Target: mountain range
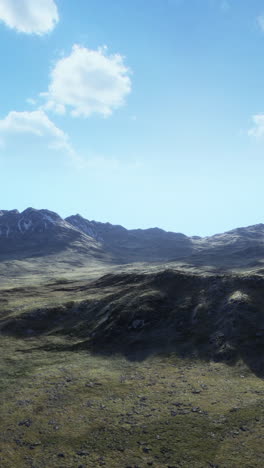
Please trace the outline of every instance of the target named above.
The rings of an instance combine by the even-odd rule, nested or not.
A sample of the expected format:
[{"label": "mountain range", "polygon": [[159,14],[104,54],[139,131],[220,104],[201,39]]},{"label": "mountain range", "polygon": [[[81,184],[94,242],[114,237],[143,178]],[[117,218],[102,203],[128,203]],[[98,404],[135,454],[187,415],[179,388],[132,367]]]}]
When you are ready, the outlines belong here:
[{"label": "mountain range", "polygon": [[[88,220],[77,214],[64,219],[54,212],[29,208],[20,213],[16,210],[0,212],[0,376],[0,386],[2,402],[0,424],[0,466],[13,467],[32,466],[105,466],[109,467],[153,465],[157,466],[197,468],[208,466],[263,467],[263,450],[256,451],[263,436],[264,318],[264,224],[246,227],[209,237],[190,237],[156,228],[127,230],[123,227]],[[222,458],[215,458],[218,453],[224,453]],[[211,446],[210,459],[206,454]]]},{"label": "mountain range", "polygon": [[128,230],[121,226],[87,220],[78,214],[64,219],[54,212],[29,208],[20,213],[16,210],[0,212],[0,332],[11,336],[68,335],[79,341],[81,347],[89,347],[98,352],[107,351],[147,355],[159,349],[207,358],[236,362],[241,359],[259,374],[263,368],[262,350],[264,337],[263,298],[264,225],[260,224],[204,238],[165,231],[157,228]]},{"label": "mountain range", "polygon": [[206,237],[193,236],[189,237],[181,233],[167,232],[158,228],[128,230],[122,226],[88,220],[77,214],[63,219],[57,213],[47,210],[37,210],[33,208],[28,208],[21,213],[17,210],[0,210],[0,262],[15,260],[45,258],[52,256],[64,259],[66,267],[67,260],[77,266],[93,262],[116,265],[121,264],[129,264],[137,262],[179,262],[199,266],[212,266],[222,268],[261,268],[264,260],[264,224],[235,229],[224,233]]}]

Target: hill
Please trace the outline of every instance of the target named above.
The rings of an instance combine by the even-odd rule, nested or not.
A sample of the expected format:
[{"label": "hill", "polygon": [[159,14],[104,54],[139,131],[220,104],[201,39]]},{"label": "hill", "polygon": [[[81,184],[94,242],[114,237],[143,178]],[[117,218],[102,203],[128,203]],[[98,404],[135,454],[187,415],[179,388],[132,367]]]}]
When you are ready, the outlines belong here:
[{"label": "hill", "polygon": [[217,467],[263,467],[263,448],[259,441],[264,437],[263,375],[263,299],[263,276],[221,274],[189,273],[181,271],[152,268],[131,272],[124,270],[109,274],[95,280],[51,280],[43,285],[1,288],[0,321],[1,336],[0,387],[1,401],[0,462],[4,468],[39,467],[51,466],[59,468],[84,467],[175,467],[186,468]]},{"label": "hill", "polygon": [[[110,273],[96,280],[84,281],[67,281],[51,282],[40,288],[22,288],[1,290],[2,317],[0,327],[1,333],[23,337],[43,335],[70,336],[78,341],[78,346],[100,353],[121,353],[132,359],[142,358],[157,352],[174,352],[191,357],[208,360],[218,360],[233,364],[242,359],[255,373],[263,373],[264,319],[262,305],[264,301],[264,278],[259,275],[194,274],[183,271],[158,269],[152,272],[130,272]],[[16,313],[16,303],[23,301]]]}]

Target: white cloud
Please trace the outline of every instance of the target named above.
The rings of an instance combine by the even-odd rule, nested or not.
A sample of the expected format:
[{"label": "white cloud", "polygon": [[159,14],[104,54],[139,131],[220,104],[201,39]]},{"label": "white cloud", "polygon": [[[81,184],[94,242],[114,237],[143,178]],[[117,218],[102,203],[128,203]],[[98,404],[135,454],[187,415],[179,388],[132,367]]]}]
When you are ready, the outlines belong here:
[{"label": "white cloud", "polygon": [[66,151],[71,155],[75,154],[70,144],[68,135],[56,126],[48,117],[43,110],[38,110],[31,112],[23,112],[11,111],[4,119],[0,120],[0,137],[4,138],[14,134],[29,134],[48,139],[49,143],[49,147],[56,149],[61,149]]},{"label": "white cloud", "polygon": [[253,116],[252,119],[254,123],[254,127],[251,128],[248,132],[249,135],[254,137],[256,138],[260,138],[264,137],[264,114],[257,114]]},{"label": "white cloud", "polygon": [[72,115],[86,117],[94,113],[98,113],[104,116],[109,116],[117,108],[123,105],[126,97],[131,91],[131,81],[129,75],[129,69],[125,66],[123,57],[119,54],[107,55],[107,51],[106,47],[95,50],[88,49],[79,45],[74,45],[70,55],[59,60],[55,66],[51,73],[51,80],[48,91],[49,92],[41,94],[48,100],[45,106],[45,110],[52,110],[58,113],[64,113],[69,108]]},{"label": "white cloud", "polygon": [[262,15],[257,17],[257,22],[261,30],[264,31],[264,16]]},{"label": "white cloud", "polygon": [[220,6],[221,10],[225,13],[227,13],[230,9],[230,5],[229,1],[225,0],[222,0]]},{"label": "white cloud", "polygon": [[58,10],[54,0],[0,0],[0,19],[9,27],[23,33],[42,35],[52,30],[55,26],[59,19]]},{"label": "white cloud", "polygon": [[[71,144],[68,135],[56,126],[49,118],[43,110],[37,110],[30,112],[27,111],[23,112],[11,111],[4,119],[0,120],[0,158],[1,156],[1,149],[5,149],[6,143],[10,137],[14,137],[14,135],[19,135],[23,136],[30,135],[43,139],[45,145],[51,149],[60,150],[69,155],[72,166],[75,170],[107,171],[136,170],[142,167],[142,163],[138,161],[125,162],[116,158],[111,158],[96,154],[87,154],[83,156],[77,153]],[[17,138],[13,138],[16,146],[20,146]]]},{"label": "white cloud", "polygon": [[27,104],[28,104],[32,106],[36,106],[37,102],[35,99],[31,98],[27,98],[26,100]]},{"label": "white cloud", "polygon": [[90,155],[87,159],[81,158],[79,160],[79,168],[82,169],[86,168],[89,169],[95,169],[100,171],[103,170],[112,170],[119,171],[117,170],[128,169],[130,170],[139,168],[143,165],[137,161],[130,162],[132,163],[122,161],[122,160],[115,158],[111,158],[102,156],[98,156]]}]

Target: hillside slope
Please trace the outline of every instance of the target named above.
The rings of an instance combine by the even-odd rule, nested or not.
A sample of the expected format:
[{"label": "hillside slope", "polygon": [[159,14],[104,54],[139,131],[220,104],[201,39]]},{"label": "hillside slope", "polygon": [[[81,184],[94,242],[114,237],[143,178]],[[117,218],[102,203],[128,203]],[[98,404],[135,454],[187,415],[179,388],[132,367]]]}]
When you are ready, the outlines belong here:
[{"label": "hillside slope", "polygon": [[[1,290],[2,316],[0,323],[2,333],[18,336],[53,335],[71,336],[77,340],[79,346],[89,349],[97,353],[122,353],[133,359],[141,359],[152,353],[163,352],[175,352],[194,358],[209,360],[218,360],[234,363],[241,358],[255,373],[262,373],[264,366],[264,314],[263,310],[264,294],[264,278],[257,275],[214,275],[194,274],[172,270],[161,270],[150,274],[141,272],[110,274],[91,282],[57,282],[47,285],[43,301],[37,306],[42,294],[36,289]],[[24,310],[14,308],[14,295],[23,297]],[[32,297],[33,306],[28,298]]]},{"label": "hillside slope", "polygon": [[66,218],[67,222],[76,228],[92,237],[96,240],[102,243],[106,250],[110,252],[116,259],[122,263],[139,262],[165,262],[174,259],[181,259],[190,256],[196,247],[192,239],[180,233],[167,232],[159,228],[127,230],[122,226],[106,223],[101,223],[94,221],[90,221],[81,217],[80,214]]}]

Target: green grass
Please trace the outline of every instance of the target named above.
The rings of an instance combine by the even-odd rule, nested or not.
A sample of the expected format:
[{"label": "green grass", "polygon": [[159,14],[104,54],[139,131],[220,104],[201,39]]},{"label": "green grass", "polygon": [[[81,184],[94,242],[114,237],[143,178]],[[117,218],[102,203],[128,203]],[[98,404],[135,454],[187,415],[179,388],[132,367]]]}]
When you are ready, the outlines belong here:
[{"label": "green grass", "polygon": [[[105,466],[111,468],[120,468],[137,465],[142,468],[150,466],[161,467],[171,466],[200,468],[217,465],[221,467],[263,467],[263,449],[264,425],[263,382],[251,373],[241,364],[233,368],[223,364],[179,359],[176,355],[151,357],[141,362],[128,361],[122,356],[96,356],[84,351],[74,352],[59,351],[61,344],[69,344],[69,340],[51,337],[23,340],[3,336],[0,341],[1,363],[1,377],[0,466],[4,468],[40,467],[77,467],[81,465],[88,467]],[[54,351],[47,351],[41,347],[49,343],[53,345]]]},{"label": "green grass", "polygon": [[[137,283],[136,275],[127,280],[121,275],[100,280],[97,285],[89,283],[99,272],[91,272],[84,280],[81,272],[75,276],[50,279],[32,278],[32,285],[26,277],[15,287],[8,279],[0,290],[1,323],[12,319],[15,324],[21,314],[33,312],[38,315],[38,308],[54,307],[54,315],[62,309],[63,322],[57,327],[48,316],[40,335],[21,339],[19,327],[0,337],[0,468],[76,468],[80,466],[91,468],[103,466],[107,468],[149,467],[164,468],[172,467],[185,468],[248,468],[264,466],[264,391],[263,380],[259,378],[240,359],[234,366],[198,359],[201,354],[192,355],[191,341],[185,343],[189,349],[188,358],[179,357],[183,348],[169,354],[152,354],[161,332],[162,344],[169,336],[169,331],[178,314],[186,314],[195,310],[197,320],[191,331],[201,332],[202,346],[206,345],[208,338],[205,325],[206,306],[198,307],[193,299],[205,298],[203,290],[215,299],[215,310],[219,301],[236,307],[233,313],[242,312],[247,291],[262,318],[263,289],[261,281],[255,285],[254,279],[226,278],[210,293],[212,275],[205,278],[200,288],[187,274],[181,279],[169,272],[154,278],[145,276]],[[155,319],[150,328],[140,330],[143,347],[148,341],[153,348],[150,353],[131,355],[126,359],[123,354],[103,354],[99,341],[94,355],[86,345],[87,337],[94,320],[98,329],[97,336],[104,342],[105,334],[112,323],[115,342],[115,351],[119,344],[133,346],[128,325],[137,310],[148,319]],[[105,300],[91,320],[88,311],[74,315],[74,303],[89,301],[92,305]],[[159,266],[141,267],[140,273],[152,273],[161,270]],[[136,267],[127,267],[124,271],[138,273]],[[223,315],[220,307],[218,317],[221,326]],[[162,306],[169,297],[168,310]],[[104,321],[110,311],[110,322]],[[167,312],[167,321],[162,319]]]}]

